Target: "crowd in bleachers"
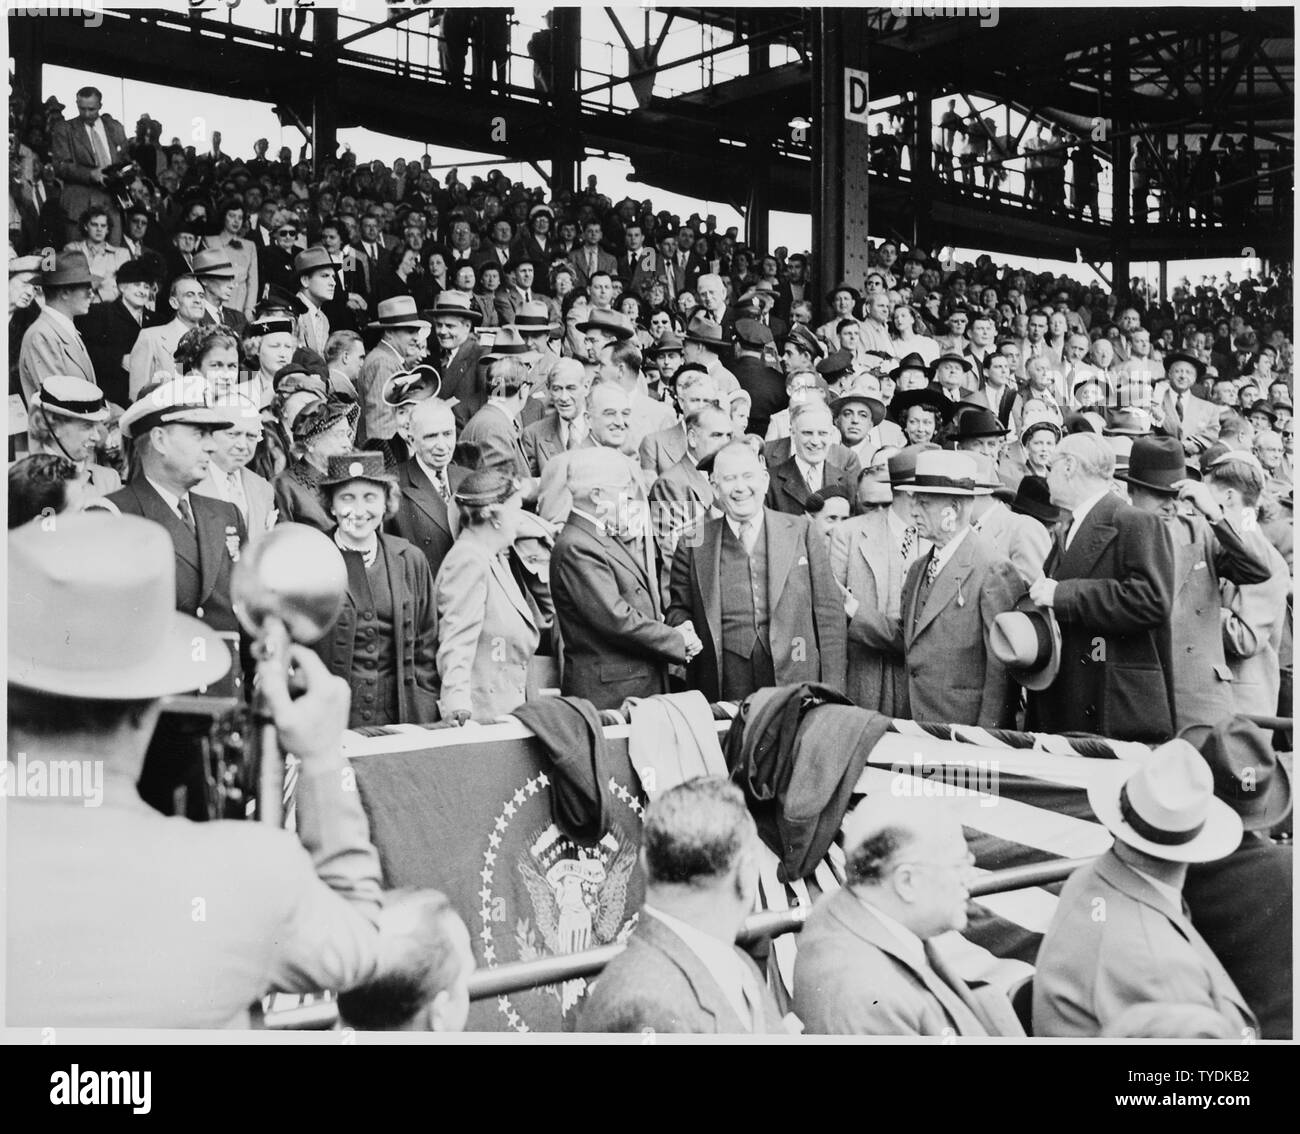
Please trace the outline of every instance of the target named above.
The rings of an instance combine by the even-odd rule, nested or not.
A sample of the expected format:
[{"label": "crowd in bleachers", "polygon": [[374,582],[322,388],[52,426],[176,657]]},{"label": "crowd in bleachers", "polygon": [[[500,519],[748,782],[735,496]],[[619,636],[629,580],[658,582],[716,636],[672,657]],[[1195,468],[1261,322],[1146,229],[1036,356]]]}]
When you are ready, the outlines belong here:
[{"label": "crowd in bleachers", "polygon": [[[347,604],[305,665],[322,700],[331,674],[348,686],[347,727],[497,721],[552,686],[601,710],[687,688],[728,703],[804,682],[843,691],[849,704],[890,717],[1008,729],[1089,733],[1162,745],[1169,778],[1188,781],[1177,815],[1160,809],[1161,782],[1136,784],[1124,818],[1142,834],[1110,870],[1182,885],[1160,862],[1166,834],[1212,811],[1204,766],[1185,742],[1228,745],[1252,717],[1290,716],[1293,417],[1292,268],[1181,280],[1168,296],[1135,279],[1120,288],[877,240],[866,275],[815,290],[817,250],[751,248],[736,229],[602,194],[594,177],[575,193],[431,169],[428,158],[366,162],[349,150],[315,165],[259,140],[251,157],[163,142],[163,124],[143,115],[130,138],[89,86],[66,121],[60,103],[10,106],[10,529],[85,509],[146,518],[171,538],[177,607],[232,643],[232,689],[242,689],[250,645],[231,604],[230,575],[248,541],[288,521],[318,528],[347,565]],[[685,935],[705,906],[682,880],[698,873],[714,907],[743,919],[747,889],[735,800],[718,786],[653,814],[664,841],[650,855],[654,932]],[[899,854],[911,844],[961,865],[960,829],[871,807],[844,848],[875,934],[907,925],[900,964],[921,967],[921,942],[965,917],[912,922]],[[818,1030],[1000,1031],[949,989],[912,1015],[854,1005],[836,981],[834,913],[817,921],[818,975],[795,1006]],[[365,926],[414,919],[458,958],[468,950],[437,901],[381,907],[371,847],[334,929],[357,944]],[[1119,1011],[1076,1012],[1049,978],[1033,1016],[1054,1034],[1100,1034]],[[96,697],[62,677],[28,685],[20,721],[29,741],[51,727],[39,697]],[[752,972],[733,960],[719,979],[744,1031],[763,1027]],[[1245,1002],[1215,970],[1205,1003],[1230,1030],[1278,1007]],[[381,962],[352,954],[345,972],[302,971],[278,987],[362,984]],[[646,980],[612,978],[587,1020],[593,1027],[637,1024],[612,990]],[[388,1013],[355,999],[356,1019],[464,1021],[456,1005]],[[695,806],[716,842],[702,860],[674,847]],[[1196,839],[1197,854],[1241,853],[1232,838]],[[1222,956],[1234,979],[1264,960]],[[120,534],[103,536],[127,558],[144,553]],[[1111,644],[1108,667],[1087,660],[1100,640]],[[194,1023],[181,1006],[149,1023]],[[952,907],[965,886],[926,898]],[[73,524],[66,555],[86,554]]]}]

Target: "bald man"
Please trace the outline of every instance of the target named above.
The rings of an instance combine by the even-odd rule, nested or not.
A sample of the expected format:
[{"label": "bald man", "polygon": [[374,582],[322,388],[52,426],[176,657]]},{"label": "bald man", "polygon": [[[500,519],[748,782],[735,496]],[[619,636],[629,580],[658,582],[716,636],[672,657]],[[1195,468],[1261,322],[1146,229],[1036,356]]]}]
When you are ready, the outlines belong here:
[{"label": "bald man", "polygon": [[656,582],[641,551],[644,546],[645,507],[638,493],[640,481],[635,464],[622,453],[604,447],[567,452],[566,486],[572,502],[565,525],[557,537],[550,564],[550,586],[563,647],[562,694],[584,697],[598,709],[616,709],[629,697],[646,697],[668,692],[668,665],[682,665],[699,654],[700,642],[689,622],[669,628],[661,619]]},{"label": "bald man", "polygon": [[667,622],[689,624],[698,630],[704,648],[688,670],[688,686],[701,690],[710,701],[740,701],[762,687],[815,681],[843,690],[846,659],[846,624],[843,603],[832,573],[826,539],[816,535],[807,517],[786,515],[763,507],[769,481],[758,454],[745,442],[732,442],[716,451],[711,475],[714,503],[724,516],[707,520],[677,543],[670,574]]},{"label": "bald man", "polygon": [[861,469],[857,458],[850,453],[845,459],[838,444],[839,438],[830,408],[822,401],[812,400],[796,406],[791,412],[791,456],[771,467],[766,506],[773,510],[793,515],[803,515],[805,503],[810,495],[838,483],[853,497]]},{"label": "bald man", "polygon": [[[794,1010],[808,1033],[937,1036],[1024,1036],[1007,997],[990,985],[974,991],[951,968],[931,939],[965,928],[974,859],[967,846],[959,818],[944,800],[899,792],[882,792],[865,800],[843,822],[846,880],[844,888],[821,898],[801,932],[794,976]],[[908,773],[900,773],[899,789],[911,786]]]},{"label": "bald man", "polygon": [[393,468],[400,488],[400,501],[397,513],[387,524],[387,530],[415,544],[424,554],[435,579],[444,558],[454,542],[457,528],[453,494],[470,470],[451,463],[458,436],[453,408],[438,397],[417,403],[411,412],[408,425],[414,455]]}]

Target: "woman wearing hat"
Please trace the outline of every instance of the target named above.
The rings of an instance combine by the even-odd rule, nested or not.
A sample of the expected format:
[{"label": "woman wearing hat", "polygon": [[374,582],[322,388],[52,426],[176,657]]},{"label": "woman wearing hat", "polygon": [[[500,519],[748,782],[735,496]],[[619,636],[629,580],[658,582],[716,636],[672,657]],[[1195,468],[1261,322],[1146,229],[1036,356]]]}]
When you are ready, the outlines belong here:
[{"label": "woman wearing hat", "polygon": [[85,255],[92,276],[93,302],[112,302],[118,295],[116,277],[117,269],[131,258],[126,249],[109,243],[110,218],[107,209],[98,205],[92,205],[82,213],[78,223],[82,236],[81,240],[68,243],[63,252],[79,252]]},{"label": "woman wearing hat", "polygon": [[835,289],[827,295],[826,302],[832,313],[832,317],[827,322],[815,329],[816,336],[826,342],[832,351],[840,348],[837,330],[838,324],[845,319],[856,319],[856,311],[861,300],[860,292],[853,288],[845,285]]},{"label": "woman wearing hat", "polygon": [[908,444],[925,444],[933,441],[940,428],[946,424],[957,406],[935,390],[923,389],[896,393],[889,405],[888,417],[903,429]]},{"label": "woman wearing hat", "polygon": [[488,723],[513,711],[528,698],[528,668],[540,640],[538,615],[506,563],[505,555],[514,543],[522,517],[520,488],[513,478],[499,469],[483,469],[467,475],[454,495],[460,514],[460,533],[442,563],[433,587],[438,621],[437,667],[441,682],[440,706],[442,719]]},{"label": "woman wearing hat", "polygon": [[45,379],[28,406],[28,436],[30,453],[58,455],[72,461],[78,470],[82,497],[86,500],[107,495],[122,488],[122,479],[115,470],[94,463],[95,448],[109,415],[102,391],[92,383],[77,377],[54,375]]},{"label": "woman wearing hat", "polygon": [[260,276],[264,293],[271,286],[282,288],[291,295],[296,293],[299,287],[298,277],[294,270],[294,260],[298,251],[297,242],[301,226],[297,214],[289,210],[280,210],[274,214],[270,227],[273,242],[263,250]]},{"label": "woman wearing hat", "polygon": [[405,540],[382,532],[383,524],[396,513],[399,495],[396,479],[385,472],[381,454],[342,451],[331,455],[317,481],[317,509],[328,518],[328,528],[345,561],[348,585],[343,608],[336,622],[314,647],[329,671],[347,681],[352,691],[349,729],[401,723],[426,724],[436,720],[438,688],[435,654],[437,627],[431,572],[425,555]]},{"label": "woman wearing hat", "polygon": [[[272,482],[281,521],[305,523],[327,533],[335,526],[335,521],[322,505],[318,490],[331,458],[352,451],[359,408],[355,403],[348,404],[334,399],[322,400],[317,399],[298,412],[292,423],[293,451],[297,457]],[[374,454],[382,471],[383,461],[382,455]]]},{"label": "woman wearing hat", "polygon": [[1018,445],[1008,446],[1002,457],[999,467],[999,475],[1008,488],[1015,488],[1025,476],[1046,478],[1051,464],[1051,459],[1062,434],[1061,426],[1052,415],[1044,413],[1029,413],[1023,421]]},{"label": "woman wearing hat", "polygon": [[247,324],[241,334],[241,353],[252,373],[246,383],[253,388],[250,394],[260,407],[268,405],[274,396],[276,375],[292,361],[297,345],[294,320],[289,317],[265,317]]}]

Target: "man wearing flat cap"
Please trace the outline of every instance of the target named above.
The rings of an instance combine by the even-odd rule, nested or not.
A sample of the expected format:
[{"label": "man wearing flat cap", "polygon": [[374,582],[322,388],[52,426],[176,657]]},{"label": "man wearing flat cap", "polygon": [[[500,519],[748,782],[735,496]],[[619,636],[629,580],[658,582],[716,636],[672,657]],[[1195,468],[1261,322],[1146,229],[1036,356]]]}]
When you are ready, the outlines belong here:
[{"label": "man wearing flat cap", "polygon": [[126,486],[104,498],[118,512],[142,516],[163,526],[172,540],[175,556],[176,609],[197,618],[237,643],[240,627],[231,603],[230,584],[233,566],[248,535],[245,520],[234,504],[192,491],[207,478],[217,443],[214,433],[233,426],[232,415],[212,407],[202,377],[193,376],[163,383],[133,403],[118,421],[124,443],[132,445],[138,471]]},{"label": "man wearing flat cap", "polygon": [[1243,820],[1215,794],[1214,776],[1205,758],[1186,740],[1176,738],[1158,747],[1147,759],[1104,761],[1092,772],[1087,792],[1091,810],[1116,839],[1110,850],[1068,878],[1037,956],[1033,990],[1033,1035],[1048,1037],[1098,1037],[1135,1004],[1164,1003],[1208,1008],[1223,1018],[1229,1033],[1247,1040],[1259,1034],[1256,1017],[1218,958],[1186,915],[1182,892],[1190,863],[1212,863],[1231,854],[1241,844]]},{"label": "man wearing flat cap", "polygon": [[58,256],[51,270],[41,273],[40,282],[45,300],[45,307],[24,334],[19,354],[18,371],[24,399],[29,401],[46,377],[56,374],[71,375],[93,383],[97,381],[94,366],[82,336],[74,321],[88,313],[92,302],[92,279],[85,256],[80,253],[65,253]]}]

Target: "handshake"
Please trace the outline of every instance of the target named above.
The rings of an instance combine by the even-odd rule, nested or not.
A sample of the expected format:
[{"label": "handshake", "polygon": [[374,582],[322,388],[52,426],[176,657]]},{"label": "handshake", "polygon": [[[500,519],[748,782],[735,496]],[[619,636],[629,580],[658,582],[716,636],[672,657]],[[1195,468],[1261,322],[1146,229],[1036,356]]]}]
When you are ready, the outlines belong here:
[{"label": "handshake", "polygon": [[686,660],[689,664],[703,650],[703,644],[691,622],[687,621],[674,627],[683,638],[685,646]]}]

